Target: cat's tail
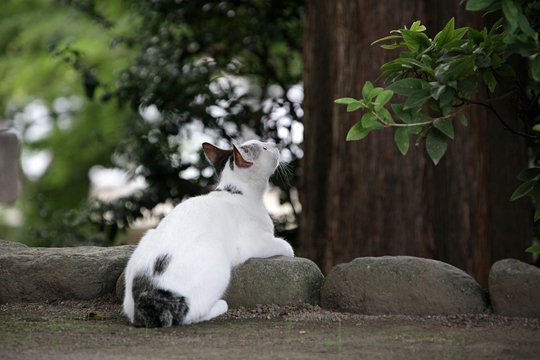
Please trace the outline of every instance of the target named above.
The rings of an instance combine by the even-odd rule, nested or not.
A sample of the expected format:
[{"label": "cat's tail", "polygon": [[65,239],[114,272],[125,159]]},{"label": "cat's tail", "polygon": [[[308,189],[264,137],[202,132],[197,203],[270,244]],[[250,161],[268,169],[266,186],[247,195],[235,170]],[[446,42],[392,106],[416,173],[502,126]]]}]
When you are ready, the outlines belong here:
[{"label": "cat's tail", "polygon": [[133,325],[137,327],[168,327],[181,324],[189,308],[185,298],[170,291],[157,288],[146,274],[134,277],[132,291],[134,302],[134,318]]}]

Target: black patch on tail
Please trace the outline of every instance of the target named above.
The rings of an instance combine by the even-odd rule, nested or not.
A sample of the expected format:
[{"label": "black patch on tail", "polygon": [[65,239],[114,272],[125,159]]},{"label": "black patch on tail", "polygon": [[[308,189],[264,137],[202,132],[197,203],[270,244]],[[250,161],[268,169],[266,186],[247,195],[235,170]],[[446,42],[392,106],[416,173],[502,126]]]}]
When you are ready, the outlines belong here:
[{"label": "black patch on tail", "polygon": [[153,272],[154,275],[159,275],[163,273],[167,268],[169,264],[171,259],[171,255],[169,254],[166,254],[162,255],[157,258],[156,259],[154,263]]},{"label": "black patch on tail", "polygon": [[177,295],[170,291],[159,289],[154,285],[149,277],[145,275],[139,275],[134,278],[132,290],[135,305],[134,322],[134,326],[139,327],[167,327],[181,324],[189,308],[184,297]]}]

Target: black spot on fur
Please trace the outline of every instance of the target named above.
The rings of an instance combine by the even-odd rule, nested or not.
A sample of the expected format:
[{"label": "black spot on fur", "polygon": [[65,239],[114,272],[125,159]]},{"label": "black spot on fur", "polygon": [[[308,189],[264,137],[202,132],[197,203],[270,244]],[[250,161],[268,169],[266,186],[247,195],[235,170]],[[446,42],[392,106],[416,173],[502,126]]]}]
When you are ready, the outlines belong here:
[{"label": "black spot on fur", "polygon": [[232,194],[236,194],[243,195],[243,192],[234,186],[230,185],[226,185],[224,188],[224,190]]},{"label": "black spot on fur", "polygon": [[139,275],[134,278],[132,290],[135,306],[134,326],[139,327],[168,327],[181,324],[189,309],[185,298],[167,290],[159,289],[154,285],[149,277],[145,275]]},{"label": "black spot on fur", "polygon": [[234,186],[232,185],[226,185],[223,189],[217,188],[213,191],[226,191],[232,194],[239,195],[243,195],[243,192]]},{"label": "black spot on fur", "polygon": [[171,259],[171,255],[169,254],[165,254],[160,256],[155,260],[153,274],[155,275],[159,275],[163,273],[165,271],[169,264]]},{"label": "black spot on fur", "polygon": [[231,170],[233,171],[234,169],[234,159],[231,155],[230,159],[229,164]]}]

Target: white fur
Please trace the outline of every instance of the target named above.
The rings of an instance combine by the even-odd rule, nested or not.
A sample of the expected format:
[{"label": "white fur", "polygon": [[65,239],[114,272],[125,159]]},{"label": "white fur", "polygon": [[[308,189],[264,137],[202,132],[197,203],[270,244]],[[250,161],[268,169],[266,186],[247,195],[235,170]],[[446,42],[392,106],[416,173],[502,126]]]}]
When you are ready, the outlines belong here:
[{"label": "white fur", "polygon": [[[274,237],[273,224],[263,204],[262,197],[268,183],[268,179],[275,170],[279,161],[279,153],[274,144],[250,141],[242,145],[256,144],[261,150],[257,158],[253,159],[253,165],[247,169],[235,166],[233,172],[226,163],[217,188],[222,189],[227,185],[232,185],[244,194],[232,194],[226,191],[215,191],[203,196],[194,197],[178,205],[160,223],[156,229],[147,232],[130,258],[126,270],[126,288],[123,309],[130,321],[134,322],[134,302],[132,294],[132,283],[135,276],[145,273],[153,279],[158,288],[170,291],[186,298],[189,309],[184,320],[184,325],[211,319],[226,312],[228,308],[227,303],[221,299],[228,285],[232,268],[253,257],[264,258],[279,255],[294,256],[292,248],[285,240]],[[158,276],[152,276],[154,260],[164,254],[171,254],[171,260],[164,273]],[[245,160],[250,160],[250,154],[244,154]]]}]

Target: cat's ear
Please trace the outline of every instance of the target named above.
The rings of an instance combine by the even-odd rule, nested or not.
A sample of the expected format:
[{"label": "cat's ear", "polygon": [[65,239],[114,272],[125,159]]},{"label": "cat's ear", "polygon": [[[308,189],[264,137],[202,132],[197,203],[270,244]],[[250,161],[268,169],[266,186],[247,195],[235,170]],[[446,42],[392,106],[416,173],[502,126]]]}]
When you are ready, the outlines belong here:
[{"label": "cat's ear", "polygon": [[234,144],[233,147],[234,159],[236,166],[243,168],[247,168],[253,165],[253,162],[245,159],[244,158],[241,153]]},{"label": "cat's ear", "polygon": [[225,165],[227,160],[231,155],[233,151],[231,150],[225,150],[220,148],[210,143],[206,142],[202,144],[204,152],[207,158],[215,169],[218,174],[222,171]]}]

